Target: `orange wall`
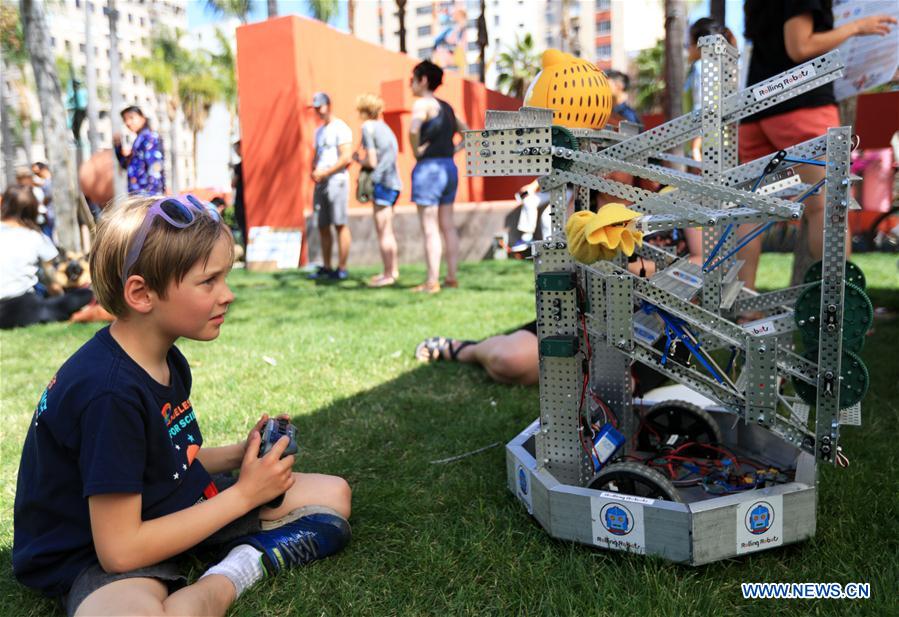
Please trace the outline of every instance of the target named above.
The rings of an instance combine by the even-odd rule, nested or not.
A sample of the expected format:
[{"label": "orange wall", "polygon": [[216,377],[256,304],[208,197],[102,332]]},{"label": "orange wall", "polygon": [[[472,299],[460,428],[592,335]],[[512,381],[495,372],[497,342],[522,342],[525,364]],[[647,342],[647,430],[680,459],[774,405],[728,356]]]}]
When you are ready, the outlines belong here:
[{"label": "orange wall", "polygon": [[[313,184],[310,177],[314,134],[319,122],[313,109],[307,107],[314,92],[325,91],[331,98],[334,115],[347,123],[354,132],[354,142],[358,144],[361,122],[355,110],[355,96],[367,92],[379,93],[385,100],[385,120],[397,135],[400,149],[398,165],[404,187],[398,203],[410,203],[410,176],[414,163],[407,134],[413,97],[407,83],[417,60],[404,54],[395,53],[340,32],[317,21],[296,16],[286,16],[237,28],[237,62],[239,107],[248,226],[303,227],[304,213],[311,210]],[[449,102],[471,128],[482,128],[486,109],[517,110],[520,101],[486,89],[482,84],[447,73],[437,95]],[[465,175],[464,151],[455,156],[461,173],[457,202],[509,199],[523,182],[521,178],[470,178]],[[355,189],[358,165],[351,165],[351,186]],[[350,206],[362,207],[352,196]]]}]

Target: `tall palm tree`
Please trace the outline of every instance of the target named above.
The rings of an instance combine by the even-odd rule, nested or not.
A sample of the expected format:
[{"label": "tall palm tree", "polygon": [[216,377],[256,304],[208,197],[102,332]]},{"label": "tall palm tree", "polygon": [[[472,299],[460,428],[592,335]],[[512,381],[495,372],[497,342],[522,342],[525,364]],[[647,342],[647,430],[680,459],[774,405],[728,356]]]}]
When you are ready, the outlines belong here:
[{"label": "tall palm tree", "polygon": [[277,16],[278,14],[277,4],[277,0],[267,0],[267,16],[269,19]]},{"label": "tall palm tree", "polygon": [[347,0],[347,7],[348,27],[350,34],[355,34],[355,7],[356,3],[355,0]]},{"label": "tall palm tree", "polygon": [[62,92],[53,57],[48,24],[45,17],[43,3],[32,0],[21,0],[20,11],[26,43],[35,79],[41,111],[44,143],[49,165],[54,175],[54,205],[56,210],[58,239],[62,246],[74,250],[80,249],[80,236],[76,212],[77,206],[74,180],[76,173],[70,149],[70,140],[66,124],[66,111],[63,103]]},{"label": "tall palm tree", "polygon": [[[23,85],[25,76],[25,67],[28,63],[28,52],[25,44],[24,33],[18,10],[14,5],[3,2],[0,6],[0,65],[0,119],[0,140],[2,140],[3,166],[6,186],[15,182],[15,145],[12,120],[17,119],[21,123],[23,101],[20,94],[18,108],[14,108],[12,99],[7,96],[7,92],[18,89]],[[22,136],[30,135],[30,130],[22,130]],[[16,72],[20,77],[14,79]]]},{"label": "tall palm tree", "polygon": [[522,99],[530,84],[539,71],[540,63],[538,54],[534,47],[533,38],[529,32],[522,38],[516,37],[515,45],[500,54],[497,61],[498,74],[497,86],[511,96]]},{"label": "tall palm tree", "polygon": [[307,5],[314,18],[326,23],[329,23],[333,18],[337,16],[339,8],[338,5],[338,0],[307,0]]},{"label": "tall palm tree", "polygon": [[486,49],[489,43],[486,16],[486,0],[480,0],[480,12],[477,21],[477,43],[479,51],[479,79],[481,83],[486,83],[486,71],[487,67],[486,54]]},{"label": "tall palm tree", "polygon": [[198,166],[197,161],[197,135],[204,127],[211,108],[214,103],[221,99],[221,84],[212,73],[212,67],[207,57],[201,52],[193,52],[188,55],[188,63],[187,70],[178,81],[178,91],[185,120],[192,133],[194,184],[196,183]]},{"label": "tall palm tree", "polygon": [[400,52],[405,53],[407,52],[406,43],[406,24],[405,20],[406,14],[406,8],[407,0],[396,0],[397,11],[399,22],[399,28],[398,32]]},{"label": "tall palm tree", "polygon": [[[244,24],[248,23],[249,16],[255,7],[255,0],[206,0],[206,10],[217,15],[235,16]],[[272,4],[275,4],[275,13],[277,13],[275,0],[269,0],[268,4],[269,16],[271,17]]]}]

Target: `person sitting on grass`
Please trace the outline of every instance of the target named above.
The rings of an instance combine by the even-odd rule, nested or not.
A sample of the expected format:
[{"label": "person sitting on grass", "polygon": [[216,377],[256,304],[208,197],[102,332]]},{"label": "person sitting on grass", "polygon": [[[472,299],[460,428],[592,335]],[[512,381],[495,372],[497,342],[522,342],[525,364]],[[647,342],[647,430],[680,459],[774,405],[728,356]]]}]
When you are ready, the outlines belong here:
[{"label": "person sitting on grass", "polygon": [[[292,472],[294,456],[281,457],[289,441],[283,437],[266,456],[259,457],[260,429],[269,417],[263,414],[246,439],[228,446],[204,447],[197,413],[190,401],[192,379],[189,363],[174,344],[181,337],[204,341],[217,338],[234,297],[225,280],[233,261],[233,239],[215,210],[189,195],[159,199],[132,196],[117,204],[102,216],[89,262],[98,301],[117,318],[72,355],[51,379],[34,411],[22,452],[14,504],[13,572],[20,583],[58,599],[69,615],[222,615],[244,590],[265,576],[336,553],[350,541],[351,490],[343,478]],[[189,586],[173,558],[199,546],[231,549],[226,556]],[[278,508],[265,505],[282,494],[285,498]],[[219,475],[240,468],[239,478]]]}]

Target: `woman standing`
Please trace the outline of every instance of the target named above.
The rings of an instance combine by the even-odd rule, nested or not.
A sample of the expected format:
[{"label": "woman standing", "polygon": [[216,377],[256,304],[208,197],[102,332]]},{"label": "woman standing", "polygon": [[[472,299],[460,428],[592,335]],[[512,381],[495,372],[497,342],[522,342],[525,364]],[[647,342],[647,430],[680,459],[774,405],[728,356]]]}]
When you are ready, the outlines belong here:
[{"label": "woman standing", "polygon": [[35,294],[35,286],[38,282],[38,273],[41,268],[48,270],[52,268],[51,262],[59,253],[50,239],[42,233],[37,223],[38,203],[30,187],[22,186],[12,186],[3,193],[0,209],[0,328],[5,329],[26,326],[32,324],[66,320],[76,311],[86,305],[93,298],[90,289],[74,289],[66,293],[55,283],[48,286],[51,294],[62,294],[47,298]]},{"label": "woman standing", "polygon": [[382,273],[371,278],[368,285],[372,287],[382,287],[394,285],[399,277],[397,253],[397,245],[392,222],[393,214],[392,209],[398,198],[402,186],[397,167],[398,146],[396,137],[387,124],[379,118],[383,107],[383,99],[373,94],[364,94],[357,97],[356,108],[362,121],[360,146],[354,158],[363,168],[371,170],[373,214],[381,255],[384,267]]},{"label": "woman standing", "polygon": [[[852,36],[886,35],[896,22],[895,18],[885,15],[871,16],[851,21],[835,29],[831,0],[786,0],[779,2],[764,0],[745,0],[745,35],[753,44],[748,73],[747,85],[753,85],[832,50]],[[747,162],[825,134],[828,128],[837,127],[840,122],[832,83],[823,85],[746,118],[739,126],[739,156],[741,162]],[[823,191],[806,199],[803,217],[808,227],[808,251],[813,261],[821,260],[823,246],[824,198]],[[739,259],[744,261],[740,276],[748,288],[754,288],[762,241],[759,236],[739,252]],[[814,184],[825,177],[820,167],[803,166],[800,170],[804,183]],[[741,227],[741,236],[753,228],[753,224]]]},{"label": "woman standing", "polygon": [[160,195],[165,193],[164,158],[162,142],[158,134],[150,128],[148,121],[139,107],[130,106],[122,110],[121,115],[126,127],[137,136],[130,149],[122,145],[121,134],[116,132],[113,136],[115,152],[120,165],[127,173],[127,189],[129,194]]},{"label": "woman standing", "polygon": [[459,243],[453,216],[453,206],[458,185],[458,172],[452,156],[464,147],[463,143],[454,144],[454,135],[468,129],[464,122],[458,119],[450,105],[434,96],[435,91],[442,83],[443,69],[428,61],[423,61],[414,67],[410,83],[412,92],[418,98],[413,105],[409,136],[413,151],[418,161],[412,173],[412,199],[417,205],[424,241],[427,275],[425,282],[413,288],[415,292],[436,293],[440,291],[439,274],[442,235],[446,248],[447,273],[443,283],[446,287],[457,287],[457,270]]}]

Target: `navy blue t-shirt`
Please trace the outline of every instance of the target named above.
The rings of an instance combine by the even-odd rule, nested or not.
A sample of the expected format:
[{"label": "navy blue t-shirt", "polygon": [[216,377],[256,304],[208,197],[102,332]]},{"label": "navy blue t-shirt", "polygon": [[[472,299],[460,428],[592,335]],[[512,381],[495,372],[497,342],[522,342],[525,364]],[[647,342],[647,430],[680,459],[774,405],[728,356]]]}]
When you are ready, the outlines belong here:
[{"label": "navy blue t-shirt", "polygon": [[196,457],[203,440],[189,397],[192,377],[185,357],[173,346],[167,356],[171,382],[168,387],[157,382],[125,353],[106,328],[99,331],[58,370],[40,399],[25,440],[18,477],[14,508],[13,570],[20,583],[51,596],[66,594],[77,575],[85,568],[98,562],[93,543],[87,498],[92,495],[115,493],[141,493],[143,520],[156,518],[187,508],[202,498],[216,495],[210,476]]}]

